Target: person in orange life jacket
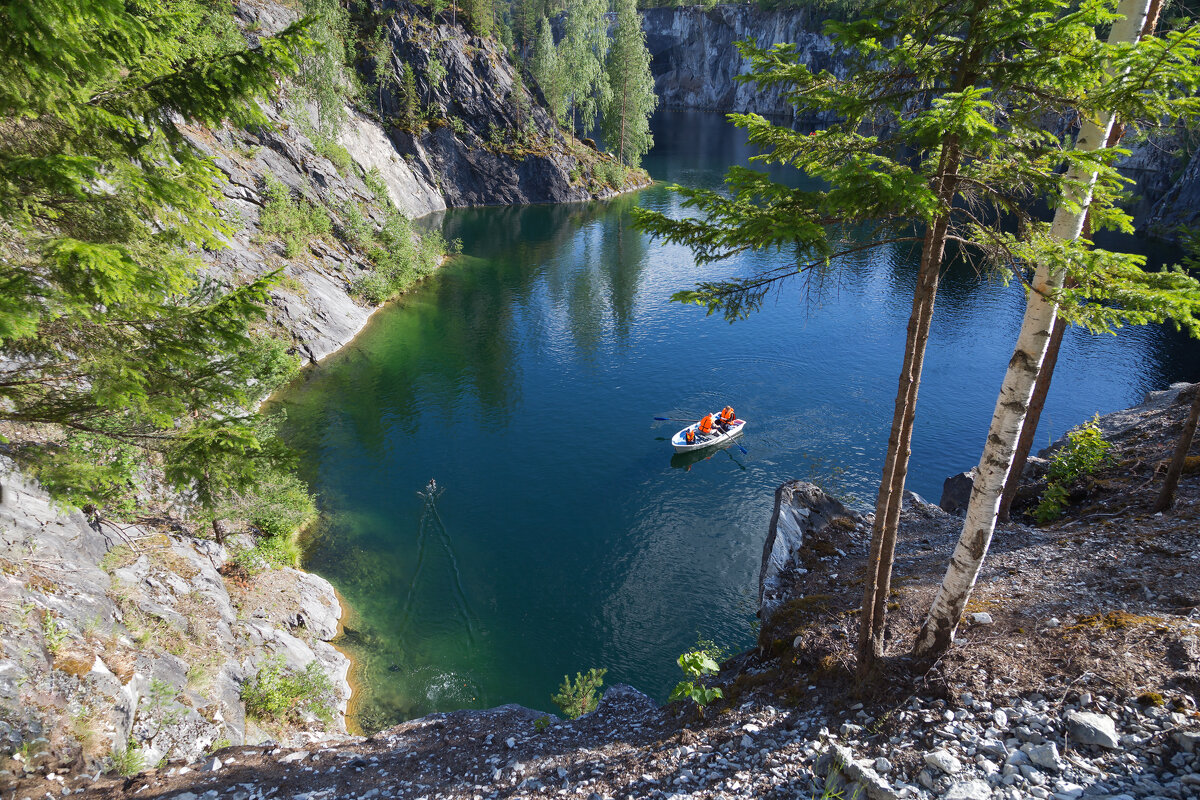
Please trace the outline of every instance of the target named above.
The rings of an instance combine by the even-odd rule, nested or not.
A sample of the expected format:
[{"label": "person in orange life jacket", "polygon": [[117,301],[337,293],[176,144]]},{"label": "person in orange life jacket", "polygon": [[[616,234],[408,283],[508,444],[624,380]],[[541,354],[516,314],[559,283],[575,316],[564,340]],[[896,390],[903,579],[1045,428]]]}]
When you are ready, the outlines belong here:
[{"label": "person in orange life jacket", "polygon": [[700,420],[699,427],[699,432],[707,437],[713,433],[714,419],[712,414],[708,414]]},{"label": "person in orange life jacket", "polygon": [[731,406],[726,406],[720,413],[716,422],[723,432],[730,429],[735,419],[735,413]]},{"label": "person in orange life jacket", "polygon": [[696,436],[694,428],[687,428],[685,434],[685,440],[687,444],[694,444]]}]

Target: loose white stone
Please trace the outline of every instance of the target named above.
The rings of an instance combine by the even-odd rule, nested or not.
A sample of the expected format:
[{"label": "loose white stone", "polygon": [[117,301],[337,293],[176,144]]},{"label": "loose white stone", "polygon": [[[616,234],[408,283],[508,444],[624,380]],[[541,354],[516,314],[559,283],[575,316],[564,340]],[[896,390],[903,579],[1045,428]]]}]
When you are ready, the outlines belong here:
[{"label": "loose white stone", "polygon": [[972,619],[975,624],[984,625],[991,625],[994,621],[989,612],[978,612],[973,614],[972,615]]},{"label": "loose white stone", "polygon": [[961,770],[961,762],[949,752],[945,750],[939,750],[924,754],[924,762],[929,765],[947,774],[954,774]]}]

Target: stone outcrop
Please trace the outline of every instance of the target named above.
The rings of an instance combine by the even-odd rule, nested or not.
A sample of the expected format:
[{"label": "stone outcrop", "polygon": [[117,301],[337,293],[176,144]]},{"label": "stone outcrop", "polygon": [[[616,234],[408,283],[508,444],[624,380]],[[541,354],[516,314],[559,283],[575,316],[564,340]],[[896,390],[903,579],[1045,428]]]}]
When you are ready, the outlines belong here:
[{"label": "stone outcrop", "polygon": [[774,610],[789,598],[787,590],[789,573],[806,573],[805,558],[822,557],[812,549],[812,537],[818,536],[836,520],[852,529],[862,521],[861,516],[813,484],[801,481],[789,481],[776,489],[774,509],[764,545],[759,578],[759,617],[765,622]]},{"label": "stone outcrop", "polygon": [[231,593],[220,571],[230,554],[219,544],[96,519],[57,508],[43,491],[23,478],[6,458],[0,465],[0,604],[5,610],[0,648],[0,770],[12,776],[45,764],[69,763],[92,772],[131,743],[143,765],[151,766],[163,759],[195,760],[213,746],[259,742],[276,736],[246,718],[240,696],[241,684],[276,652],[299,670],[315,659],[335,685],[333,731],[344,730],[344,715],[350,692],[346,679],[349,661],[325,641],[335,636],[341,610],[331,587],[321,578],[291,570],[265,574],[272,602],[291,609],[291,617],[271,617],[260,609],[260,590]]}]

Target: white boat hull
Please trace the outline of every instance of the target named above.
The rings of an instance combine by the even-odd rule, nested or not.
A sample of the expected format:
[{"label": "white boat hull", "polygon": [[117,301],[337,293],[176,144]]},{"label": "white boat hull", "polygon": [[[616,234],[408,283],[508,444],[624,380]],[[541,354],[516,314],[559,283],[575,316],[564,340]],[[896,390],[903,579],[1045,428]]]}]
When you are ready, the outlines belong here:
[{"label": "white boat hull", "polygon": [[[746,424],[745,420],[735,419],[728,431],[723,432],[714,424],[713,432],[706,437],[698,432],[699,422],[685,428],[675,434],[671,440],[672,445],[677,453],[689,452],[719,445],[730,442],[742,433]],[[686,440],[686,435],[689,430],[696,431],[695,440],[691,445]],[[713,414],[714,420],[718,414]]]}]

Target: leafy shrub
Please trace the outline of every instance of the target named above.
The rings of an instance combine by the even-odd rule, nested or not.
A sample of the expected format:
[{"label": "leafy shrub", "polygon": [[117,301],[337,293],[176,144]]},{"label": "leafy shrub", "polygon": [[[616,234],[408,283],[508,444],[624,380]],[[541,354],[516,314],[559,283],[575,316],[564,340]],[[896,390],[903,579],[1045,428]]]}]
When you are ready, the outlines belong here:
[{"label": "leafy shrub", "polygon": [[372,224],[366,217],[357,203],[347,202],[340,207],[339,211],[343,220],[341,234],[344,239],[356,246],[363,247],[370,243],[374,235],[374,230]]},{"label": "leafy shrub", "polygon": [[445,250],[444,240],[437,232],[431,231],[419,237],[414,236],[410,221],[400,213],[392,210],[382,228],[374,233],[372,243],[365,248],[373,266],[372,271],[358,278],[351,286],[351,292],[372,304],[379,304],[406,289],[417,280],[431,273],[438,265]]},{"label": "leafy shrub", "polygon": [[573,683],[566,675],[557,693],[550,698],[563,712],[566,717],[573,720],[596,709],[598,702],[597,694],[603,683],[603,677],[607,672],[606,668],[592,668],[585,674],[577,673]]},{"label": "leafy shrub", "polygon": [[463,119],[452,115],[449,119],[449,124],[453,131],[460,137],[465,135],[467,131],[467,127]]},{"label": "leafy shrub", "polygon": [[1035,519],[1043,525],[1060,517],[1067,503],[1070,485],[1080,478],[1091,474],[1106,461],[1111,444],[1104,439],[1095,419],[1067,432],[1067,442],[1053,454],[1047,474],[1047,488],[1034,512]]},{"label": "leafy shrub", "polygon": [[616,189],[624,185],[627,175],[627,171],[625,167],[617,161],[605,160],[599,162],[595,165],[593,173],[596,181]]},{"label": "leafy shrub", "polygon": [[332,722],[335,699],[334,688],[329,678],[317,662],[310,662],[302,671],[289,667],[281,654],[265,660],[259,667],[255,675],[242,685],[240,696],[245,705],[247,714],[260,719],[278,722],[292,721],[301,722],[306,714],[311,714],[326,723]]},{"label": "leafy shrub", "polygon": [[701,712],[711,701],[724,697],[721,688],[704,686],[703,679],[707,676],[715,674],[719,671],[718,663],[703,649],[696,649],[683,654],[676,660],[688,680],[681,681],[674,689],[669,697],[670,701],[687,698],[693,700]]},{"label": "leafy shrub", "polygon": [[[120,519],[131,519],[137,511],[137,494],[142,484],[137,475],[146,455],[134,445],[94,433],[68,430],[58,446],[42,448],[29,453],[29,468],[43,487],[56,499],[68,505],[81,508],[90,505],[102,507],[107,515]],[[97,426],[102,428],[115,424],[98,421]]]},{"label": "leafy shrub", "polygon": [[347,174],[352,169],[354,162],[352,157],[348,150],[329,137],[319,136],[313,140],[314,151],[331,161],[341,174]]},{"label": "leafy shrub", "polygon": [[430,87],[440,87],[448,73],[447,69],[436,53],[431,53],[426,71],[428,82]]},{"label": "leafy shrub", "polygon": [[285,257],[292,258],[302,253],[311,240],[330,233],[333,227],[328,213],[305,199],[293,199],[287,186],[269,173],[264,178],[265,203],[259,217],[259,226],[263,236],[276,238],[284,244]]}]

